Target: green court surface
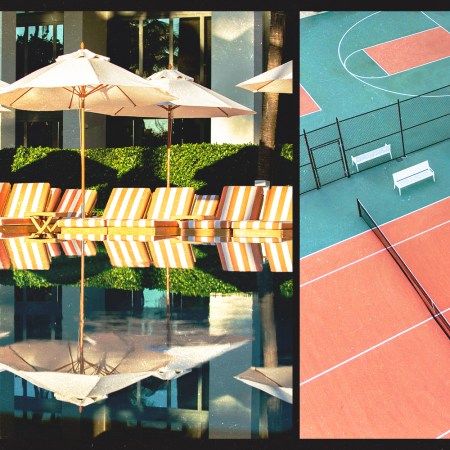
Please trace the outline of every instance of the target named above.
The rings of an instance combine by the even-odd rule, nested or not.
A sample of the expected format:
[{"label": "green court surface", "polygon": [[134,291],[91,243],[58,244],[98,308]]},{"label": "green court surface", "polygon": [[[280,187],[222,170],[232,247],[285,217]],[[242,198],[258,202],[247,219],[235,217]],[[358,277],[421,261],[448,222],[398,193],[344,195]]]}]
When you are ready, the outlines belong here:
[{"label": "green court surface", "polygon": [[329,11],[324,13],[309,17],[300,20],[300,83],[322,110],[300,118],[300,131],[309,131],[335,122],[336,118],[341,120],[412,97],[450,84],[450,57],[388,77],[365,53],[363,49],[374,45],[414,34],[440,26],[450,31],[450,11]]},{"label": "green court surface", "polygon": [[[429,12],[411,11],[332,11],[300,20],[300,83],[318,104],[322,110],[300,118],[300,131],[311,131],[339,120],[343,120],[450,84],[450,57],[391,76],[386,76],[360,49],[441,26],[450,32],[450,11],[433,11]],[[355,198],[359,198],[379,224],[389,221],[446,197],[450,196],[450,139],[443,142],[356,174],[300,195],[300,258],[367,230],[367,225],[358,215]],[[393,185],[393,173],[425,160],[429,161],[431,167],[435,172],[436,182],[429,178],[402,189],[402,196]],[[429,98],[431,106],[434,98]]]},{"label": "green court surface", "polygon": [[[450,196],[450,140],[423,150],[418,151],[399,160],[393,160],[381,165],[329,184],[318,190],[308,192],[300,196],[300,258],[367,230],[367,225],[358,215],[356,203],[358,197],[378,224],[384,223],[423,207],[444,198]],[[435,172],[435,182],[430,178],[416,183],[404,188],[400,197],[398,189],[394,190],[392,174],[409,166],[416,164],[425,160],[429,161],[430,166]]]}]

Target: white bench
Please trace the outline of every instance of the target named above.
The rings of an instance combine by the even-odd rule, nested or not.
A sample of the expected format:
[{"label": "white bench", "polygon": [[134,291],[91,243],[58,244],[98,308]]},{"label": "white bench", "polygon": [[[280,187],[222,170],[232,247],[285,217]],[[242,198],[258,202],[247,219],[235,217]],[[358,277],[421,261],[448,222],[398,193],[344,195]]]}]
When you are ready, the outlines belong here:
[{"label": "white bench", "polygon": [[397,172],[393,174],[394,186],[394,190],[397,186],[399,189],[399,193],[401,196],[401,188],[412,184],[430,177],[435,181],[435,177],[434,172],[429,165],[428,161],[425,161]]},{"label": "white bench", "polygon": [[356,166],[357,171],[359,172],[359,168],[358,165],[362,163],[366,162],[384,155],[389,154],[392,160],[391,146],[390,144],[386,144],[381,147],[359,155],[357,156],[351,156],[352,163]]}]

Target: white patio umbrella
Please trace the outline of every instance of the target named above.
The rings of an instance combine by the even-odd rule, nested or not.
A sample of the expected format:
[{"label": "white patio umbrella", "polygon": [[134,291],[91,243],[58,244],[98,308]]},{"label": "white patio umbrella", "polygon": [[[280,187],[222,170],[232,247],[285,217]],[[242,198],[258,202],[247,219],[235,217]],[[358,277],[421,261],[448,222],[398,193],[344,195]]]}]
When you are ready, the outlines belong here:
[{"label": "white patio umbrella", "polygon": [[139,105],[135,107],[126,106],[117,108],[107,104],[89,107],[89,112],[94,112],[116,116],[126,116],[160,118],[167,118],[168,122],[167,157],[167,187],[170,187],[170,154],[172,127],[172,119],[183,118],[199,118],[230,117],[240,115],[256,114],[256,112],[212,90],[194,82],[193,78],[173,69],[165,69],[154,74],[147,78],[153,85],[173,95],[177,99],[166,102],[162,102],[157,104]]},{"label": "white patio umbrella", "polygon": [[259,389],[269,394],[289,403],[293,403],[292,372],[292,366],[281,366],[277,367],[251,367],[245,371],[233,377],[251,386]]},{"label": "white patio umbrella", "polygon": [[95,339],[86,339],[83,357],[79,353],[79,347],[77,341],[49,340],[33,340],[18,342],[0,348],[0,371],[8,371],[22,378],[39,387],[54,393],[56,399],[74,404],[82,407],[104,399],[111,393],[124,388],[152,375],[157,375],[157,370],[165,365],[173,358],[169,355],[145,349],[142,336],[122,335],[111,333],[95,335]]},{"label": "white patio umbrella", "polygon": [[[10,84],[1,80],[0,81],[0,90],[9,86],[10,86]],[[3,112],[11,112],[11,110],[0,105],[0,113]]]},{"label": "white patio umbrella", "polygon": [[[69,110],[74,109],[80,110],[81,184],[82,194],[84,200],[85,185],[85,110],[89,108],[107,105],[116,108],[144,105],[173,100],[174,97],[148,81],[110,62],[108,57],[99,55],[85,49],[82,42],[80,49],[75,52],[59,56],[54,63],[37,70],[14,82],[10,86],[0,90],[0,104],[18,109],[41,111]],[[81,212],[84,218],[84,204]]]},{"label": "white patio umbrella", "polygon": [[293,62],[290,61],[260,74],[254,77],[240,83],[236,86],[255,92],[284,93],[293,93],[292,81],[293,75],[292,76]]}]

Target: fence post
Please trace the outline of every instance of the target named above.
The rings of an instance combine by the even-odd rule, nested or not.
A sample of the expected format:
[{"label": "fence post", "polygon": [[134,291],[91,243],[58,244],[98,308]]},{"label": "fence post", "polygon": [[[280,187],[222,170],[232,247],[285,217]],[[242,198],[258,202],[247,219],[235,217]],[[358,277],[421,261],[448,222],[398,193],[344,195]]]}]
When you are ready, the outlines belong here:
[{"label": "fence post", "polygon": [[321,189],[319,188],[321,187],[317,171],[311,149],[310,148],[307,137],[306,131],[303,128],[303,132],[306,145],[313,173],[317,189]]},{"label": "fence post", "polygon": [[401,101],[397,100],[398,110],[400,127],[400,131],[402,143],[402,147],[403,157],[406,157],[404,142],[403,130],[402,123],[401,113],[400,102]]},{"label": "fence post", "polygon": [[347,162],[345,154],[345,150],[343,141],[340,129],[338,118],[336,118],[336,123],[339,135],[340,143],[341,143],[340,147],[341,157],[343,161],[344,167],[347,177],[350,177],[350,173]]}]

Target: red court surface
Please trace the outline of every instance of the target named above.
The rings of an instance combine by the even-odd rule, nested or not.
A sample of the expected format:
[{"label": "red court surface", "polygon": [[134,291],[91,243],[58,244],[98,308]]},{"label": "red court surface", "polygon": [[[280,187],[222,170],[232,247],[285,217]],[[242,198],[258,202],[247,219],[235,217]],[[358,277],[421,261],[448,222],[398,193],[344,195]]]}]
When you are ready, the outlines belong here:
[{"label": "red court surface", "polygon": [[303,87],[300,83],[300,95],[299,93],[300,99],[300,116],[302,116],[315,112],[320,111],[320,107],[317,104]]},{"label": "red court surface", "polygon": [[[435,321],[414,289],[373,232],[369,231],[300,260],[300,438],[450,438],[450,341]],[[446,199],[386,224],[381,228],[450,322],[450,260],[447,256],[450,240],[450,199]]]},{"label": "red court surface", "polygon": [[440,27],[432,29],[388,42],[364,49],[367,54],[387,73],[391,75],[416,67],[442,59],[450,56],[450,33]]}]

